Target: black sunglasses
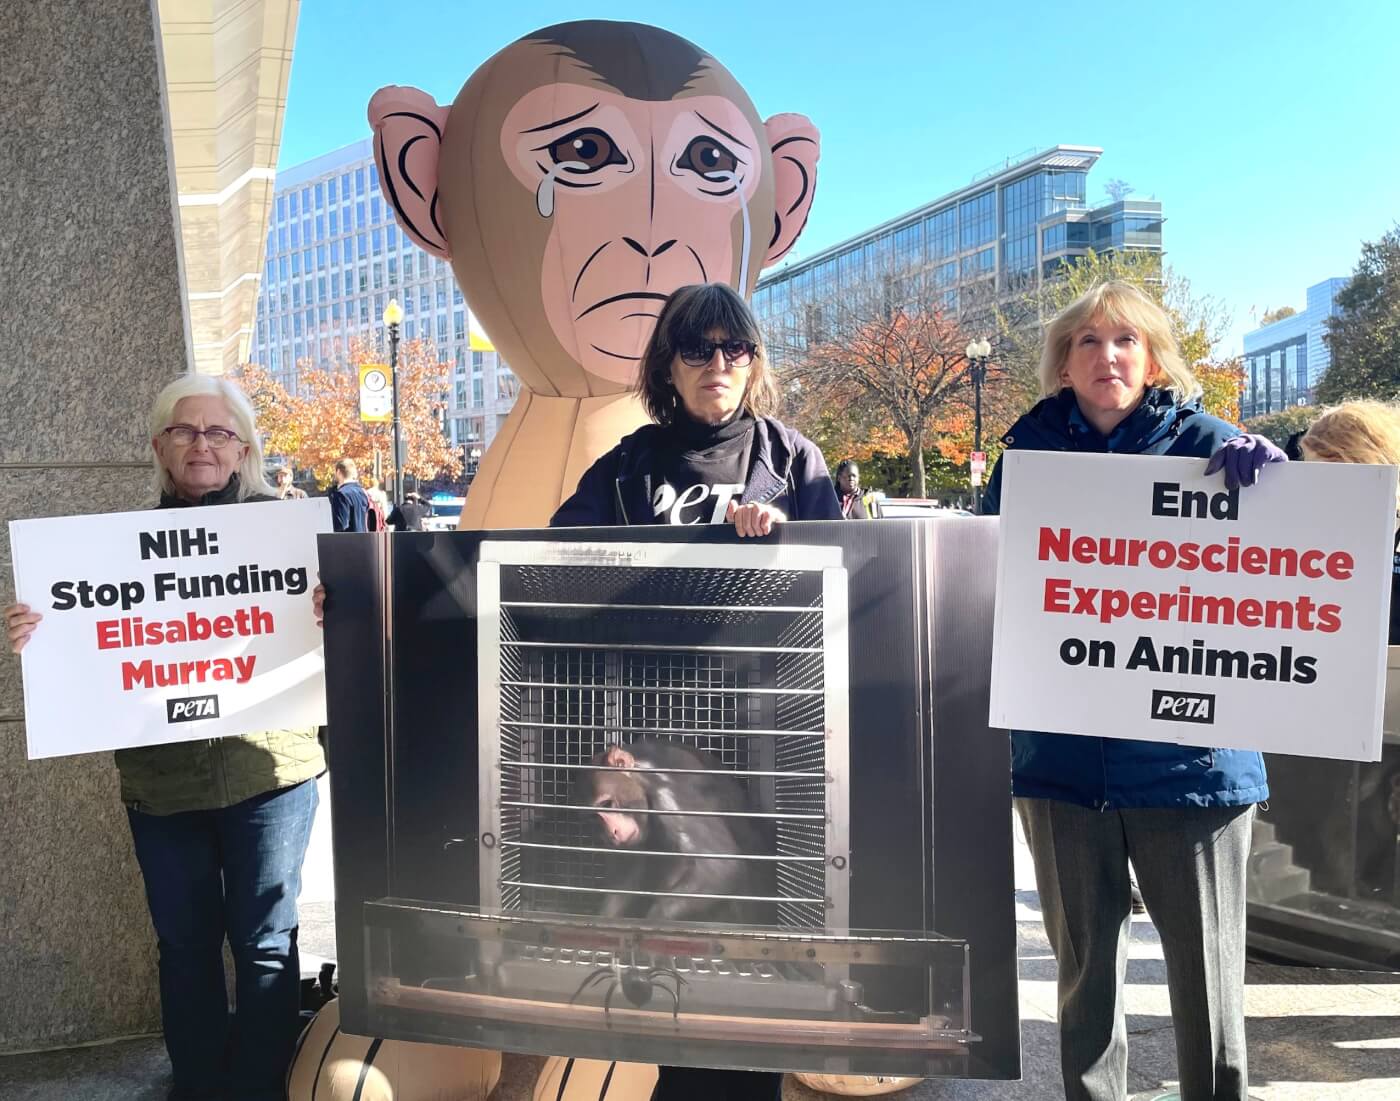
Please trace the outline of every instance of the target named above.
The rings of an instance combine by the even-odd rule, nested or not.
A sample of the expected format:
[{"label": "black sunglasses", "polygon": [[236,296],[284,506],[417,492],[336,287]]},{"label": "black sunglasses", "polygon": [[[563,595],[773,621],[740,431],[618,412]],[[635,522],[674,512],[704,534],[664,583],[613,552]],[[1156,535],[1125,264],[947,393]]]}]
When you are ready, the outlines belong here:
[{"label": "black sunglasses", "polygon": [[717,342],[706,340],[687,341],[679,345],[678,353],[685,364],[694,367],[702,367],[708,365],[712,359],[716,349],[720,349],[727,365],[740,368],[749,366],[756,352],[757,346],[754,342],[740,339],[731,339]]}]

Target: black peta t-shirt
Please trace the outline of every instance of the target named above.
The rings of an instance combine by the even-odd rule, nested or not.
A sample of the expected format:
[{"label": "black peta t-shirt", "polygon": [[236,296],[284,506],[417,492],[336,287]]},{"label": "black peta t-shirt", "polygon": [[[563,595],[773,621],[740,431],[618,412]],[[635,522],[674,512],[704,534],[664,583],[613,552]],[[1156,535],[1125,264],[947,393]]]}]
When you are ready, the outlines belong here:
[{"label": "black peta t-shirt", "polygon": [[706,425],[695,422],[679,413],[671,428],[670,446],[657,450],[657,467],[653,472],[652,502],[654,524],[687,524],[724,523],[729,502],[738,502],[746,485],[753,443],[755,422],[751,415],[742,412],[725,425]]}]

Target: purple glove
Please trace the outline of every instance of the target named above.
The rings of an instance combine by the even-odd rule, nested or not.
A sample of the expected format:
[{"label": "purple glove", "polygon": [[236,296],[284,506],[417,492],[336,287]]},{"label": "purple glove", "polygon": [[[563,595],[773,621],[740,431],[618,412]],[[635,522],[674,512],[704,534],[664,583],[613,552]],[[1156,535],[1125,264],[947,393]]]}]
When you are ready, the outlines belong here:
[{"label": "purple glove", "polygon": [[1260,435],[1244,434],[1226,441],[1211,457],[1205,472],[1209,475],[1224,469],[1226,486],[1231,489],[1241,486],[1247,487],[1257,483],[1263,467],[1268,464],[1288,461],[1286,454],[1268,439]]}]

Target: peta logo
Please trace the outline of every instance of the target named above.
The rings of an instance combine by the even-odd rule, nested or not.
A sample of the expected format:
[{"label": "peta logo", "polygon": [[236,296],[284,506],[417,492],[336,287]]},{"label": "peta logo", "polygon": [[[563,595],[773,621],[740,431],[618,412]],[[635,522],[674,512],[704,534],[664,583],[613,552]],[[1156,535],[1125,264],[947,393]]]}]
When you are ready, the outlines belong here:
[{"label": "peta logo", "polygon": [[1154,690],[1152,698],[1150,718],[1160,720],[1203,724],[1214,724],[1215,695]]},{"label": "peta logo", "polygon": [[218,695],[209,695],[166,700],[168,723],[186,722],[220,717]]}]

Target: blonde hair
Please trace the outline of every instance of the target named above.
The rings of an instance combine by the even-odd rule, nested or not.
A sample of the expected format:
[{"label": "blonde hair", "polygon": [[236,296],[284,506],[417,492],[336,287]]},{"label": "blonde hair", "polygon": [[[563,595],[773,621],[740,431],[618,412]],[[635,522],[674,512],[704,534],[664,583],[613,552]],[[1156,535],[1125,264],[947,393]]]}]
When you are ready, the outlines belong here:
[{"label": "blonde hair", "polygon": [[1174,391],[1178,401],[1189,400],[1201,394],[1201,388],[1191,368],[1184,360],[1165,310],[1138,287],[1122,281],[1105,281],[1094,286],[1072,302],[1047,324],[1039,371],[1041,397],[1056,395],[1064,388],[1061,373],[1067,361],[1074,333],[1085,326],[1103,321],[1133,326],[1140,334],[1151,362],[1158,370],[1150,385]]},{"label": "blonde hair", "polygon": [[[192,374],[180,377],[165,386],[156,397],[150,419],[150,434],[152,441],[173,423],[174,412],[180,401],[192,397],[214,397],[224,401],[233,422],[232,427],[247,450],[237,469],[239,483],[236,499],[242,501],[256,495],[275,496],[277,490],[266,481],[261,440],[256,428],[255,413],[249,399],[237,385],[223,377]],[[159,495],[174,494],[175,489],[169,473],[162,464],[159,454],[153,448],[154,488]]]},{"label": "blonde hair", "polygon": [[[1325,409],[1300,440],[1299,445],[1306,461],[1334,462],[1400,466],[1400,406],[1375,400],[1355,400]],[[1397,494],[1397,513],[1400,514],[1400,490]]]}]

